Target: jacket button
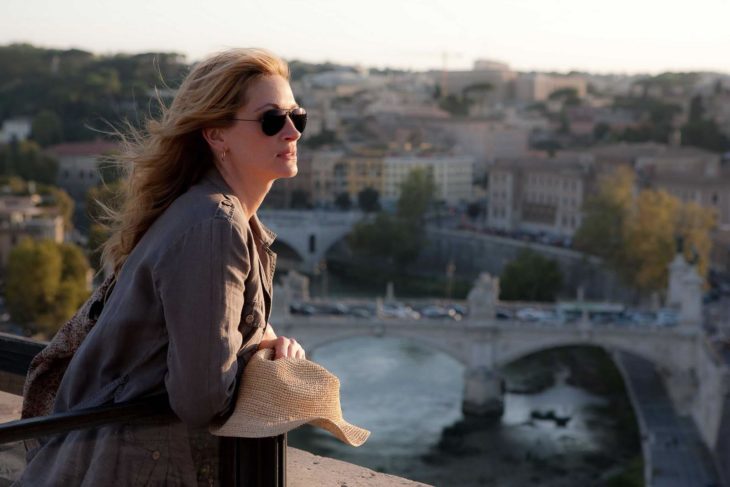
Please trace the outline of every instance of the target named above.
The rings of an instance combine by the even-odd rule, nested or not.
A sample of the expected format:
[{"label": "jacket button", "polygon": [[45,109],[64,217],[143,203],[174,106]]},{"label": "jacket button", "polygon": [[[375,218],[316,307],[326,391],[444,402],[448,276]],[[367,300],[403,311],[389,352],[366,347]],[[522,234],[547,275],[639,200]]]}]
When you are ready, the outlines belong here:
[{"label": "jacket button", "polygon": [[247,324],[251,324],[253,322],[254,318],[253,314],[248,314],[245,319],[245,321]]},{"label": "jacket button", "polygon": [[160,456],[160,452],[158,451],[153,451],[152,453],[152,457],[154,461],[159,460]]}]

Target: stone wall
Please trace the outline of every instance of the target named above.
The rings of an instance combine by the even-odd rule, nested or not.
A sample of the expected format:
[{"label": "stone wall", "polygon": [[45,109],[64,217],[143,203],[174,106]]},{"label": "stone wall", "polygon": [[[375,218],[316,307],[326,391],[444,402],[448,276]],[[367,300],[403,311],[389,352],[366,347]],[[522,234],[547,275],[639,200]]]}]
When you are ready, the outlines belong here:
[{"label": "stone wall", "polygon": [[583,286],[586,299],[630,302],[631,296],[628,291],[621,286],[616,276],[604,268],[600,259],[568,249],[490,235],[477,234],[472,232],[438,229],[430,227],[427,233],[428,243],[414,267],[425,269],[435,269],[437,273],[445,274],[446,266],[452,261],[455,266],[455,275],[472,280],[482,272],[487,272],[494,276],[499,276],[507,264],[516,258],[521,250],[528,248],[543,256],[557,261],[563,274],[563,291],[560,296],[566,299],[575,298],[578,287]]}]

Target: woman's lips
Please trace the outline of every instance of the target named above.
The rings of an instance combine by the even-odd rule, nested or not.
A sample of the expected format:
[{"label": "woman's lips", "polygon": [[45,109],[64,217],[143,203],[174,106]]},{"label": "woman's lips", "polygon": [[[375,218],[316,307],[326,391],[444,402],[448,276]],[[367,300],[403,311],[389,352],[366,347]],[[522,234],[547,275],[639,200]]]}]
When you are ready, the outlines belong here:
[{"label": "woman's lips", "polygon": [[298,156],[297,155],[296,151],[289,151],[285,152],[277,153],[277,157],[280,157],[286,159],[294,159]]}]

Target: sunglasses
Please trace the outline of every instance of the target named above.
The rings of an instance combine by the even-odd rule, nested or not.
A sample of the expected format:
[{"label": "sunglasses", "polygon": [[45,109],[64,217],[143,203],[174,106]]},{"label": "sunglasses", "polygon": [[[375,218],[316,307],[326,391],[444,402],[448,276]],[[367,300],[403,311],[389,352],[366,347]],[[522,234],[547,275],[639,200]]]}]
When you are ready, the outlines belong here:
[{"label": "sunglasses", "polygon": [[268,136],[273,136],[280,132],[286,123],[287,116],[291,119],[294,126],[299,133],[303,133],[307,122],[307,111],[303,108],[299,107],[290,110],[276,109],[267,110],[259,119],[245,119],[233,118],[230,120],[241,121],[257,122],[261,123],[262,131]]}]

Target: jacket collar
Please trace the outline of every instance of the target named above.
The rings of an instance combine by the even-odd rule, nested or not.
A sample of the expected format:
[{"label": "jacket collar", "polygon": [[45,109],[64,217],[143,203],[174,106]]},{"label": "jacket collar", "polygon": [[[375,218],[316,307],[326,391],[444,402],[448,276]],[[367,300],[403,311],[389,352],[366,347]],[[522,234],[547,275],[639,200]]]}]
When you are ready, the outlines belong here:
[{"label": "jacket collar", "polygon": [[[203,179],[211,184],[223,194],[227,197],[235,201],[242,210],[242,205],[220,173],[218,169],[213,165],[205,174]],[[249,224],[253,232],[260,240],[264,247],[270,247],[277,235],[263,224],[255,213],[249,220]]]}]

